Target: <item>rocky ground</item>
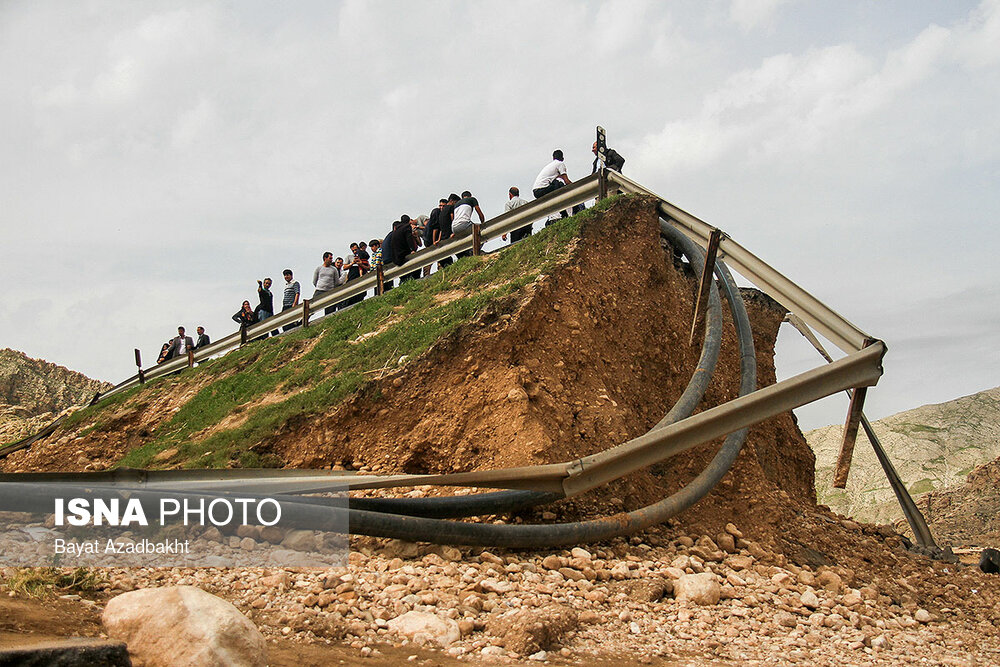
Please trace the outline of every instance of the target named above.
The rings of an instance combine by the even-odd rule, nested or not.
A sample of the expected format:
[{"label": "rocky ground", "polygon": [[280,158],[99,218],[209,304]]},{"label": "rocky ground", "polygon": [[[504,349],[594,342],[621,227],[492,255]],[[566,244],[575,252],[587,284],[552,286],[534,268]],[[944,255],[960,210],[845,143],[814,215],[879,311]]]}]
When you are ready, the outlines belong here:
[{"label": "rocky ground", "polygon": [[837,529],[855,536],[859,550],[874,545],[890,554],[892,575],[878,576],[848,566],[800,566],[761,545],[730,523],[719,535],[677,535],[664,530],[595,547],[548,553],[483,551],[357,538],[346,569],[112,569],[97,604],[84,600],[75,603],[99,613],[100,599],[141,588],[191,584],[228,600],[255,622],[279,655],[285,655],[290,641],[309,648],[309,653],[354,662],[391,663],[412,656],[421,664],[450,664],[457,661],[592,664],[597,661],[621,664],[808,664],[812,665],[923,664],[975,665],[1000,663],[1000,578],[963,565],[936,561],[904,551],[901,539],[887,527],[862,526],[843,518]]}]

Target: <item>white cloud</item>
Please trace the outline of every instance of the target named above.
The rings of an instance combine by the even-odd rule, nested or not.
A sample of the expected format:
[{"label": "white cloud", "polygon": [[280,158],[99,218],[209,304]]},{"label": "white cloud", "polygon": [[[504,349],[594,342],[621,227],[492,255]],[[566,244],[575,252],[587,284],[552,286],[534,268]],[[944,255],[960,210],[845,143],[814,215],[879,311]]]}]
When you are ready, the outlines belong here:
[{"label": "white cloud", "polygon": [[790,3],[792,0],[732,0],[729,12],[730,19],[738,25],[744,32],[748,32],[763,25],[768,25],[780,7]]}]

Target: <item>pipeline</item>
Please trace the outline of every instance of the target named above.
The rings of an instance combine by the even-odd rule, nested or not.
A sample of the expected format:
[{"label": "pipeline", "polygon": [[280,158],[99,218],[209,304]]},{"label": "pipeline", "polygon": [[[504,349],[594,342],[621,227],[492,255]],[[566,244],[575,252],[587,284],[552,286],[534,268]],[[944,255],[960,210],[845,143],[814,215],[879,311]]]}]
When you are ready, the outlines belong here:
[{"label": "pipeline", "polygon": [[[350,509],[432,518],[456,518],[515,512],[562,499],[564,495],[531,491],[504,491],[464,496],[453,496],[434,498],[350,498]],[[700,358],[684,391],[668,413],[650,430],[655,430],[690,416],[702,399],[716,367],[721,347],[723,323],[720,299],[717,286],[713,281],[710,291],[703,342]],[[687,257],[695,274],[700,275],[704,267],[705,253],[698,245],[666,223],[661,223],[661,235],[674,245]],[[722,271],[717,265],[714,272],[721,282],[725,280]]]}]

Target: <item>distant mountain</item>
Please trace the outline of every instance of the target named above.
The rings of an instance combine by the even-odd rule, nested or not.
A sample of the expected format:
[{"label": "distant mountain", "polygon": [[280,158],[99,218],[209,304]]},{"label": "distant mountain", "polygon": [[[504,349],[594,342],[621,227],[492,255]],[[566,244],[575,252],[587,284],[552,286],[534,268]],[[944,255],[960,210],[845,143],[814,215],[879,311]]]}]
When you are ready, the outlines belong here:
[{"label": "distant mountain", "polygon": [[31,434],[52,420],[67,408],[88,403],[95,393],[111,387],[108,383],[90,379],[82,374],[39,359],[33,359],[18,351],[5,348],[0,350],[0,444],[14,441]]},{"label": "distant mountain", "polygon": [[[928,492],[964,484],[970,471],[1000,457],[1000,387],[940,404],[927,405],[873,422],[873,427],[901,477],[923,512],[929,500],[919,498]],[[816,456],[816,483],[818,500],[836,511],[864,521],[882,523],[894,521],[903,517],[865,434],[860,430],[846,490],[832,489],[832,477],[842,438],[842,426],[836,425],[810,431],[804,435]]]}]

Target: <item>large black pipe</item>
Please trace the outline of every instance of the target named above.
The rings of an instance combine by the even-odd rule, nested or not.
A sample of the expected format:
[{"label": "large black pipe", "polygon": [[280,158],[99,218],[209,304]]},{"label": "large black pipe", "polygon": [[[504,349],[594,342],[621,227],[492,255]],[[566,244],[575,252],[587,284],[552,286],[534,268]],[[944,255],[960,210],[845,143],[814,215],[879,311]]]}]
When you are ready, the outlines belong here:
[{"label": "large black pipe", "polygon": [[[350,498],[350,508],[354,509],[431,518],[455,518],[510,513],[553,502],[564,496],[558,494],[528,491],[502,491],[479,494],[430,498]],[[700,357],[685,390],[666,415],[654,428],[660,428],[690,416],[702,399],[716,367],[721,347],[723,324],[721,305],[717,287],[714,281],[711,286],[706,314],[706,323]],[[687,258],[695,275],[702,274],[706,259],[704,250],[686,236],[678,233],[670,225],[661,222],[661,234]],[[721,271],[716,266],[715,273],[722,281]]]}]

